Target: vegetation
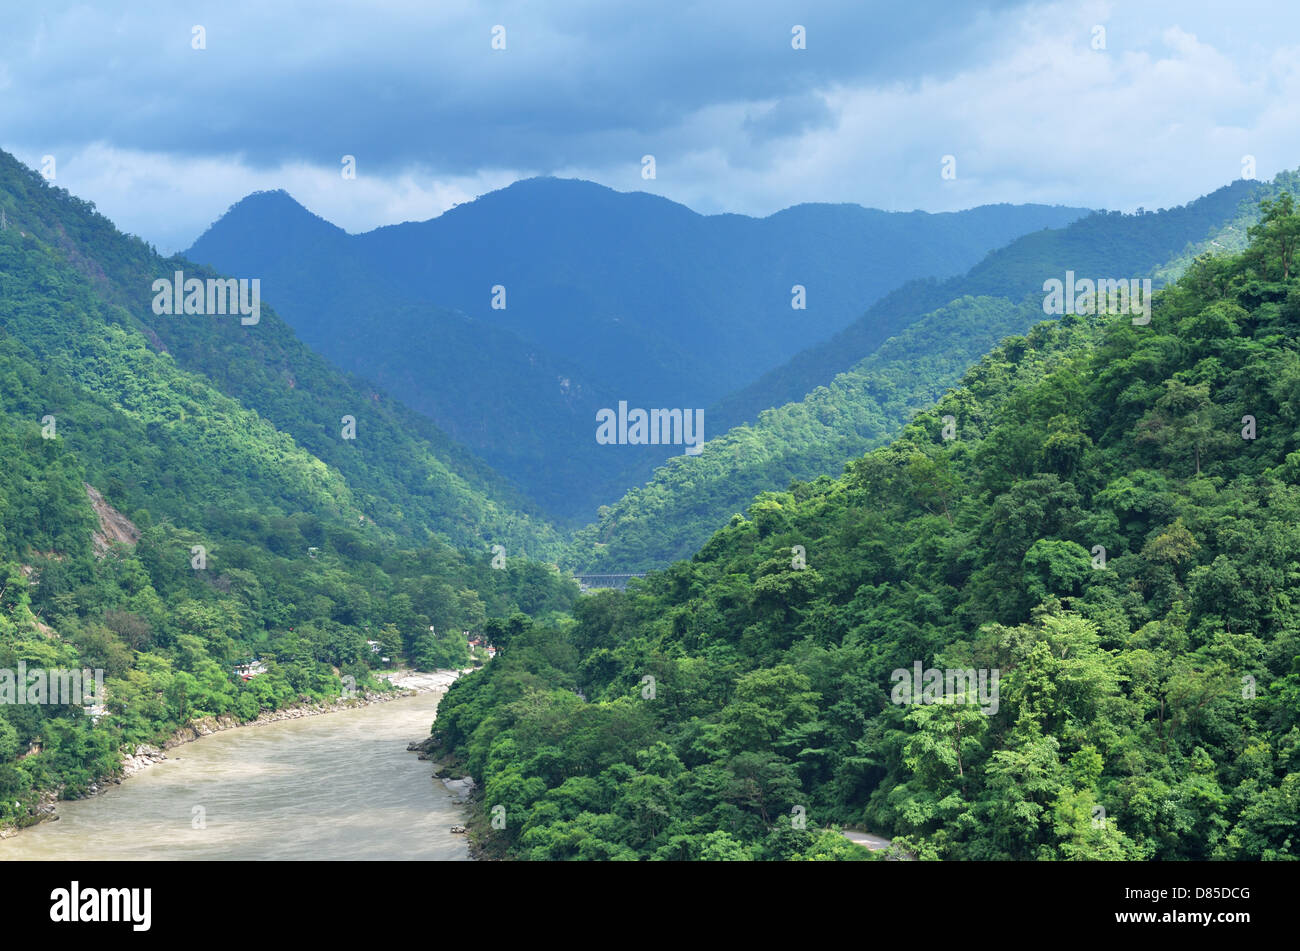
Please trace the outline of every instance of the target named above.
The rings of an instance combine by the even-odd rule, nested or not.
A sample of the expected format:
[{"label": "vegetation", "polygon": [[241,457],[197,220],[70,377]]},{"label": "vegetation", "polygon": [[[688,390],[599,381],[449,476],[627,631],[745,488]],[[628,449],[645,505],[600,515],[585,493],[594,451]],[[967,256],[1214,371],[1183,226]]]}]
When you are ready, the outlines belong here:
[{"label": "vegetation", "polygon": [[[546,530],[469,481],[479,464],[441,436],[401,407],[374,410],[366,419],[388,441],[391,454],[329,443],[324,423],[361,391],[307,351],[266,311],[259,326],[243,329],[236,320],[199,318],[189,328],[209,349],[181,341],[183,319],[153,332],[130,288],[150,289],[142,263],[165,274],[166,265],[139,242],[119,235],[85,203],[54,189],[0,154],[0,195],[8,227],[0,233],[0,573],[0,669],[104,670],[109,714],[96,720],[81,705],[0,703],[0,824],[27,823],[47,793],[77,794],[117,768],[122,749],[162,739],[188,720],[221,714],[244,720],[305,700],[339,697],[345,689],[384,689],[372,670],[406,663],[424,669],[466,666],[470,659],[464,631],[480,632],[490,616],[556,617],[570,610],[578,591],[553,568],[521,557],[528,546],[545,546]],[[89,485],[139,531],[112,544],[91,504]],[[293,417],[305,441],[325,446],[318,456],[267,418]],[[493,568],[489,540],[515,544],[502,568]],[[245,682],[233,668],[257,656],[267,671]],[[297,387],[269,385],[275,374],[297,375]],[[337,387],[335,407],[320,395]]]},{"label": "vegetation", "polygon": [[964,296],[992,296],[1018,301],[1028,295],[1040,295],[1043,281],[1070,269],[1080,276],[1157,277],[1157,286],[1177,277],[1197,253],[1241,250],[1246,228],[1257,220],[1259,201],[1300,185],[1300,173],[1284,172],[1271,182],[1239,180],[1212,193],[1173,209],[1139,210],[1134,214],[1100,210],[1069,224],[1031,232],[989,253],[966,273],[943,281],[929,277],[902,284],[870,307],[858,320],[830,339],[805,350],[751,384],[721,401],[712,412],[727,428],[754,419],[762,410],[798,399],[852,365],[919,316]]},{"label": "vegetation", "polygon": [[[581,525],[601,502],[620,496],[681,448],[598,445],[594,439],[596,411],[627,399],[632,406],[705,407],[803,348],[845,327],[870,303],[907,278],[960,273],[994,248],[1033,230],[1064,225],[1087,212],[1078,208],[994,205],[945,214],[891,213],[850,205],[804,204],[762,219],[733,215],[702,216],[656,195],[619,193],[590,182],[544,178],[522,181],[451,209],[428,222],[411,222],[351,236],[311,214],[283,192],[254,194],[235,205],[185,255],[230,274],[263,276],[264,294],[311,347],[340,366],[373,381],[430,418],[524,489],[557,525]],[[807,309],[792,311],[792,288],[796,283],[807,288]],[[501,310],[491,307],[496,285],[506,294]]]},{"label": "vegetation", "polygon": [[564,561],[586,571],[638,571],[654,569],[696,552],[731,514],[741,512],[754,497],[765,490],[842,471],[845,462],[895,436],[905,421],[931,404],[1000,339],[1031,326],[1042,315],[1041,296],[1014,303],[1002,298],[967,296],[926,315],[826,386],[815,389],[804,400],[763,412],[753,425],[741,425],[706,443],[700,455],[674,459],[659,469],[651,482],[598,511],[597,523],[575,532]]},{"label": "vegetation", "polygon": [[[1267,205],[1243,255],[1197,258],[1179,281],[1158,295],[1151,324],[1135,327],[1127,317],[1063,317],[1005,341],[894,441],[851,464],[844,475],[762,495],[695,555],[628,588],[581,599],[570,624],[520,623],[497,660],[451,688],[434,728],[442,750],[483,783],[482,809],[505,822],[485,833],[490,847],[528,859],[835,858],[833,826],[856,823],[894,837],[895,846],[926,859],[1296,859],[1300,784],[1300,331],[1300,286],[1285,254],[1300,223],[1285,199]],[[927,668],[999,672],[998,703],[978,707],[964,691],[896,703],[894,671]],[[955,417],[955,439],[944,439],[944,416]]]},{"label": "vegetation", "polygon": [[[700,532],[700,550],[622,591],[581,597],[555,566],[531,559],[558,551],[557,532],[481,461],[418,415],[313,356],[268,308],[253,329],[233,319],[153,316],[148,287],[188,261],[167,260],[0,153],[0,450],[0,668],[103,669],[107,687],[106,716],[69,704],[0,704],[0,824],[30,823],[48,794],[76,795],[117,768],[123,748],[161,740],[188,720],[221,714],[239,719],[356,688],[384,689],[374,671],[401,662],[426,670],[470,664],[465,631],[482,634],[497,657],[450,688],[433,733],[444,758],[480,781],[477,826],[493,852],[525,859],[870,859],[837,831],[852,825],[892,836],[897,849],[926,859],[1295,859],[1300,767],[1300,285],[1294,256],[1300,221],[1289,193],[1271,188],[1256,215],[1224,212],[1238,192],[1192,212],[1106,218],[1133,246],[1168,248],[1176,235],[1246,231],[1239,255],[1197,255],[1159,296],[1148,326],[1115,316],[1068,316],[1027,328],[1041,311],[1037,288],[991,291],[979,283],[1058,260],[1060,236],[1036,236],[1042,255],[976,267],[968,296],[946,299],[828,386],[716,441],[690,466],[676,465],[579,539],[596,547],[616,525],[622,552],[647,563]],[[900,703],[899,679],[917,668],[985,673],[985,680]],[[336,420],[353,407],[370,440],[340,440]],[[748,492],[757,496],[712,537],[704,530]],[[244,681],[235,666],[256,657],[266,670]],[[1004,339],[940,397],[994,338]],[[838,478],[815,474],[857,455]]]},{"label": "vegetation", "polygon": [[1186,267],[1194,250],[1222,252],[1259,217],[1259,200],[1300,184],[1298,173],[1284,173],[1271,183],[1238,182],[1180,208],[1135,214],[1096,213],[1060,229],[1035,231],[994,252],[964,276],[946,281],[911,282],[883,298],[864,317],[827,344],[815,346],[705,413],[716,435],[699,457],[671,460],[615,502],[600,508],[595,523],[577,532],[562,559],[581,570],[627,571],[653,569],[691,554],[759,492],[842,472],[843,463],[895,436],[910,418],[960,379],[962,373],[1004,336],[1023,333],[1042,318],[1042,284],[1047,277],[1063,277],[1067,267],[1082,277],[1155,275],[1172,279]]},{"label": "vegetation", "polygon": [[[294,505],[328,505],[422,544],[434,536],[465,549],[486,551],[500,543],[512,554],[546,555],[558,545],[558,535],[491,469],[420,416],[363,381],[346,376],[309,350],[263,301],[259,323],[247,327],[231,316],[160,316],[152,313],[153,281],[183,271],[187,277],[208,278],[216,274],[182,259],[163,260],[139,240],[121,234],[89,204],[53,187],[6,154],[0,152],[0,200],[6,204],[9,223],[0,270],[0,305],[6,309],[4,328],[41,365],[51,365],[147,426],[149,439],[186,439],[185,451],[212,451],[219,472],[230,466],[258,474],[268,507],[287,495]],[[344,415],[356,419],[356,439],[342,439]],[[151,476],[158,468],[158,458],[140,462],[138,470]],[[62,425],[71,433],[80,422],[65,413]],[[143,494],[124,502],[144,505]],[[137,484],[122,477],[127,492]]]}]

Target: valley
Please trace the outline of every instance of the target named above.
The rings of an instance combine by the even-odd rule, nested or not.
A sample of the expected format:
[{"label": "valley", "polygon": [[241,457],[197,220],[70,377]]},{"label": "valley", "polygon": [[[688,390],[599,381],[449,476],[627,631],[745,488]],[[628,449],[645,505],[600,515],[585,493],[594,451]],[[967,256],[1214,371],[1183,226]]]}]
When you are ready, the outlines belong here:
[{"label": "valley", "polygon": [[[431,220],[350,236],[277,192],[249,196],[184,256],[163,257],[7,154],[0,159],[0,670],[95,672],[95,702],[0,703],[0,826],[0,858],[466,858],[529,860],[1251,860],[1293,858],[1297,692],[1295,654],[1297,295],[1290,267],[1297,174],[1227,186],[1166,211],[1128,215],[1039,206],[984,206],[951,218],[886,214],[852,206],[797,206],[764,219],[700,215],[665,200],[557,178],[523,182]],[[382,690],[390,666],[472,670],[446,691],[303,719],[263,722]],[[206,721],[258,725],[203,738],[119,786],[128,756]],[[883,240],[932,272],[872,269]],[[469,798],[453,805],[429,775],[435,767]],[[404,748],[418,739],[437,761],[426,766]]]}]

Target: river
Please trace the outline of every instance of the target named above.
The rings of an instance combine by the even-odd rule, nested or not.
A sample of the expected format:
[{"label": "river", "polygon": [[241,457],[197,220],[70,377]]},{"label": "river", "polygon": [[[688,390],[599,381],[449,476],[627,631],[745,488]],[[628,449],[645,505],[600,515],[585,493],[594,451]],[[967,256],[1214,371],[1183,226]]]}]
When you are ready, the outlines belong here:
[{"label": "river", "polygon": [[58,803],[59,820],[41,823],[0,842],[0,860],[186,859],[191,860],[466,860],[469,853],[465,836],[448,831],[465,817],[441,782],[432,779],[433,765],[406,751],[407,742],[427,737],[442,690],[339,712],[224,731],[172,749],[165,760],[89,799]]}]

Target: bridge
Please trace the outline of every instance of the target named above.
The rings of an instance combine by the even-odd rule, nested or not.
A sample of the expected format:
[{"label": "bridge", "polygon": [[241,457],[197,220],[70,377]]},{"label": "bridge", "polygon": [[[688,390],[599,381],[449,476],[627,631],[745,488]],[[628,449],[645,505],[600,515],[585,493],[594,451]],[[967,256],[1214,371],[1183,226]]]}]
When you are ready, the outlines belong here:
[{"label": "bridge", "polygon": [[645,577],[645,572],[637,573],[617,573],[595,574],[589,573],[577,574],[573,577],[578,581],[581,592],[595,589],[616,589],[621,590],[625,588],[629,579]]}]

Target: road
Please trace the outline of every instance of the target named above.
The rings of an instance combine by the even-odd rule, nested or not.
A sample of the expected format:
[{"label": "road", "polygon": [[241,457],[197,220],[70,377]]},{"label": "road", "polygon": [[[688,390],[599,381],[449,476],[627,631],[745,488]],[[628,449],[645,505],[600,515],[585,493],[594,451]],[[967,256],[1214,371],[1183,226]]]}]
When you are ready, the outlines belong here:
[{"label": "road", "polygon": [[884,849],[889,847],[891,843],[888,839],[869,833],[854,831],[843,831],[842,835],[854,843],[874,851]]}]

